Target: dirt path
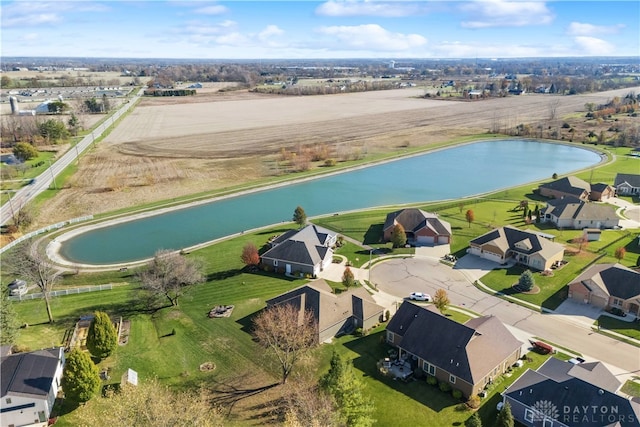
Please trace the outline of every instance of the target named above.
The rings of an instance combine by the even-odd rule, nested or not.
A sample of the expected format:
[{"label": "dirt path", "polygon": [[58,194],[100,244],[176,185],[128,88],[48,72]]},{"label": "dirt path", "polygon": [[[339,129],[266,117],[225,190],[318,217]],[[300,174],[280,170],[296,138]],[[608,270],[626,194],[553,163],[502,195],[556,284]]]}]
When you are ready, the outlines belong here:
[{"label": "dirt path", "polygon": [[558,118],[583,110],[586,102],[603,103],[616,96],[623,96],[632,90],[627,89],[588,95],[567,96],[531,95],[467,102],[424,99],[422,89],[411,89],[306,97],[282,97],[244,92],[208,93],[192,98],[146,99],[93,151],[83,158],[75,175],[55,199],[41,207],[35,227],[86,214],[96,214],[185,195],[214,190],[261,179],[274,173],[270,166],[283,150],[292,151],[299,147],[326,144],[337,158],[394,151],[401,147],[427,146],[462,136],[487,132],[491,129],[512,128],[521,123],[549,122],[551,106],[555,104]]}]

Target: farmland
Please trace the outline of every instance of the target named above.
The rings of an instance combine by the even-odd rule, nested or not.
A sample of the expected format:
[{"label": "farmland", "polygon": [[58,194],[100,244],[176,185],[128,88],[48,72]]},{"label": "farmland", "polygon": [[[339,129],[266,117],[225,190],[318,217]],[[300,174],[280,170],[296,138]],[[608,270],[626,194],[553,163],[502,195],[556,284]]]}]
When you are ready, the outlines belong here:
[{"label": "farmland", "polygon": [[[147,98],[110,134],[80,161],[77,172],[65,184],[56,197],[40,207],[36,227],[83,214],[97,214],[194,194],[210,192],[245,183],[256,183],[285,172],[292,153],[299,154],[306,150],[325,146],[329,156],[339,163],[356,160],[366,161],[423,149],[469,136],[485,134],[491,130],[510,129],[522,123],[553,123],[559,129],[563,119],[584,111],[585,103],[603,103],[615,96],[625,96],[631,89],[577,96],[527,95],[468,102],[424,99],[425,88],[416,87],[394,90],[322,96],[288,97],[251,93],[243,90],[219,91],[225,85],[212,83],[194,97]],[[555,104],[557,120],[549,121],[551,104]]]}]

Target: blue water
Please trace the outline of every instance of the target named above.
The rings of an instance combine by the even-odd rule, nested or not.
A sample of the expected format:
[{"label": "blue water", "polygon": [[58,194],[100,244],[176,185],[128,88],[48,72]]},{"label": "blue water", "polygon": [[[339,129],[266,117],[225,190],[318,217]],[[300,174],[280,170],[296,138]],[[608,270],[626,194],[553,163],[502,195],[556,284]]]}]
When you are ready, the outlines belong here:
[{"label": "blue water", "polygon": [[133,261],[151,257],[159,249],[180,249],[253,228],[291,220],[295,207],[301,205],[309,216],[380,206],[458,198],[515,186],[551,177],[555,173],[562,174],[592,166],[600,161],[600,155],[591,151],[565,145],[523,140],[495,140],[469,144],[305,182],[230,198],[95,230],[77,236],[62,244],[60,254],[69,261],[88,264],[107,264]]}]

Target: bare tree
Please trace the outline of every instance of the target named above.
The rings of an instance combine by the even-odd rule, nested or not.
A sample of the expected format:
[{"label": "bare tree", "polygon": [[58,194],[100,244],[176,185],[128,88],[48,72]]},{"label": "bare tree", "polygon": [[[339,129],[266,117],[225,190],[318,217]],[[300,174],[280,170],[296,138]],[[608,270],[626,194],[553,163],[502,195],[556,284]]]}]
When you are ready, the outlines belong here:
[{"label": "bare tree", "polygon": [[49,323],[54,323],[54,319],[52,313],[50,304],[51,292],[62,274],[62,270],[57,267],[48,259],[47,255],[39,251],[37,243],[27,242],[20,245],[3,259],[3,268],[4,270],[21,278],[29,283],[34,283],[39,289],[42,294],[45,302]]},{"label": "bare tree", "polygon": [[254,334],[260,344],[275,356],[281,369],[282,375],[281,383],[285,384],[294,367],[302,355],[317,343],[317,326],[311,311],[298,309],[293,304],[279,304],[266,309],[257,315],[253,321],[254,325]]},{"label": "bare tree", "polygon": [[118,392],[108,391],[105,397],[94,399],[85,406],[79,409],[83,426],[101,427],[105,426],[194,426],[211,427],[224,425],[224,418],[221,413],[220,409],[211,406],[207,399],[205,390],[191,391],[174,391],[154,378],[140,383],[136,386],[125,384]]},{"label": "bare tree", "polygon": [[138,278],[147,289],[159,295],[164,295],[169,301],[172,306],[177,306],[179,297],[183,295],[187,287],[204,281],[204,277],[201,271],[201,266],[199,262],[195,260],[187,258],[178,253],[168,250],[158,250],[147,268],[138,274]]},{"label": "bare tree", "polygon": [[329,427],[338,425],[337,415],[335,405],[330,396],[325,392],[319,388],[317,382],[305,378],[296,381],[292,383],[290,392],[284,398],[285,406],[284,410],[285,414],[284,426],[289,427]]},{"label": "bare tree", "polygon": [[557,117],[557,112],[560,102],[560,100],[556,98],[557,99],[552,99],[549,103],[549,120],[552,121],[556,119]]}]

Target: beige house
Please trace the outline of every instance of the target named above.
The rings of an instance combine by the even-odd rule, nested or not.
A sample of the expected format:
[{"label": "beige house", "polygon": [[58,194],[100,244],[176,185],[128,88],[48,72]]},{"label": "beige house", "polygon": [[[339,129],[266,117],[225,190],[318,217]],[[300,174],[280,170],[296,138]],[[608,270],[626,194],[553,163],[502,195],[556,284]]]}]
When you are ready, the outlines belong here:
[{"label": "beige house", "polygon": [[451,243],[451,227],[449,223],[441,219],[435,214],[426,212],[420,209],[414,208],[408,208],[389,213],[387,216],[383,228],[383,239],[387,242],[391,240],[394,227],[399,224],[404,228],[408,243],[419,246],[422,245],[434,245],[447,244]]},{"label": "beige house", "polygon": [[503,373],[520,358],[523,343],[516,339],[502,323],[495,316],[485,316],[472,319],[463,325],[447,318],[439,313],[431,305],[427,308],[405,301],[387,325],[386,339],[388,343],[398,348],[399,356],[407,355],[406,360],[410,360],[416,365],[413,369],[421,369],[427,374],[435,377],[440,381],[449,383],[453,389],[460,390],[465,397],[476,395]]},{"label": "beige house", "polygon": [[569,284],[569,297],[579,302],[592,305],[604,309],[615,307],[640,318],[640,273],[617,263],[615,264],[596,264],[590,267]]},{"label": "beige house", "polygon": [[511,260],[540,271],[550,269],[554,263],[563,259],[564,255],[564,247],[535,232],[524,230],[520,230],[511,226],[505,226],[491,231],[470,241],[470,246],[468,253],[485,259],[503,264]]},{"label": "beige house", "polygon": [[597,229],[614,228],[619,225],[620,220],[616,213],[615,208],[609,205],[585,202],[575,198],[572,197],[547,201],[547,206],[539,212],[542,222],[551,222],[559,229],[576,229],[593,228]]},{"label": "beige house", "polygon": [[327,341],[336,336],[355,330],[356,328],[369,329],[380,322],[384,308],[376,304],[370,294],[362,287],[353,288],[337,295],[333,293],[331,287],[321,278],[266,301],[268,307],[281,304],[291,304],[300,310],[308,310],[312,312],[318,328],[318,342]]}]

